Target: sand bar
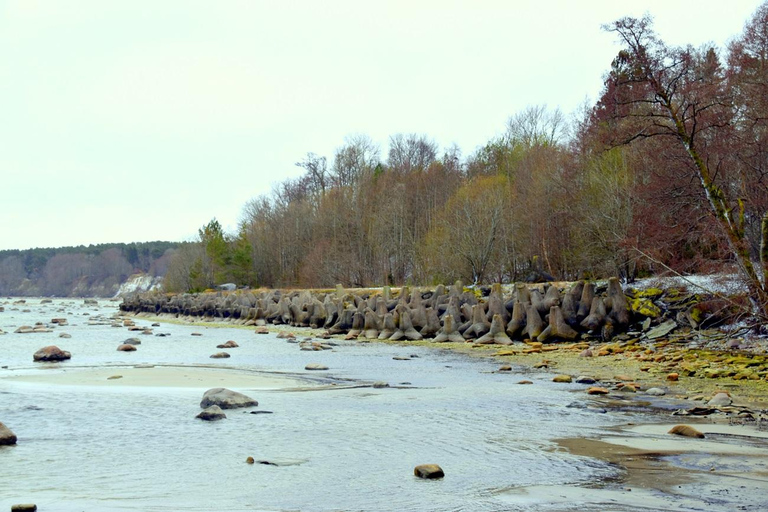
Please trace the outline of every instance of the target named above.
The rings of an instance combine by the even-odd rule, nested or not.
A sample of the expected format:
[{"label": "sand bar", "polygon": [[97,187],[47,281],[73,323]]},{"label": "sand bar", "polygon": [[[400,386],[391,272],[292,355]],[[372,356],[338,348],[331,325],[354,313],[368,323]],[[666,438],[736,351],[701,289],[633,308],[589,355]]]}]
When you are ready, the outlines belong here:
[{"label": "sand bar", "polygon": [[36,384],[55,385],[119,387],[162,387],[199,388],[226,387],[248,389],[275,389],[302,388],[313,385],[311,382],[287,376],[230,369],[176,366],[151,366],[149,367],[114,367],[29,370],[0,373],[0,381]]}]

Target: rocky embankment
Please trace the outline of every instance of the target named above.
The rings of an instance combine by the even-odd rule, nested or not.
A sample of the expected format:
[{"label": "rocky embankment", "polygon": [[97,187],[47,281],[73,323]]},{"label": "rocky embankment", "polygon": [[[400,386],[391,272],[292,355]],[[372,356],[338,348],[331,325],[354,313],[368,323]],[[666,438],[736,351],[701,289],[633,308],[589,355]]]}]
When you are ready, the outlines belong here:
[{"label": "rocky embankment", "polygon": [[750,402],[761,401],[768,390],[768,361],[761,340],[740,337],[716,328],[731,311],[727,300],[688,293],[679,289],[622,290],[618,280],[612,278],[606,283],[579,282],[563,285],[557,283],[532,285],[521,284],[468,289],[457,283],[449,287],[355,290],[298,291],[265,290],[173,295],[152,293],[126,297],[120,307],[123,312],[151,316],[171,316],[189,321],[226,322],[265,329],[270,326],[314,328],[319,337],[342,336],[349,339],[441,344],[454,348],[495,356],[502,360],[569,373],[575,378],[586,374],[613,391],[634,392],[657,388],[705,402],[725,386],[739,386]]}]

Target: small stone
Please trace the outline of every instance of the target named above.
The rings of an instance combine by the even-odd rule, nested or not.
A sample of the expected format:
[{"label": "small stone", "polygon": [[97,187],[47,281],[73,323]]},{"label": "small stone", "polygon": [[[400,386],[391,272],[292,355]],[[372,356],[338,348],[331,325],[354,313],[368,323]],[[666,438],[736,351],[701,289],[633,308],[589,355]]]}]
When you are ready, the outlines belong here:
[{"label": "small stone", "polygon": [[11,506],[11,512],[36,512],[37,508],[36,504],[15,504]]},{"label": "small stone", "polygon": [[213,354],[209,357],[212,358],[218,359],[221,358],[229,358],[230,356],[231,355],[225,352],[220,352],[218,353]]},{"label": "small stone", "polygon": [[193,332],[192,334],[191,332],[191,336],[202,336],[202,333],[197,332]]},{"label": "small stone", "polygon": [[688,437],[705,438],[704,434],[692,427],[688,425],[676,425],[667,433],[677,435]]},{"label": "small stone", "polygon": [[575,382],[579,384],[584,384],[589,385],[597,383],[595,382],[597,381],[593,378],[588,376],[579,376],[576,380]]},{"label": "small stone", "polygon": [[419,465],[414,468],[414,475],[420,478],[427,479],[439,479],[445,477],[444,472],[440,466],[436,464],[422,464],[424,465]]},{"label": "small stone", "polygon": [[151,327],[160,327],[160,323],[153,323],[152,322]]},{"label": "small stone", "polygon": [[72,337],[70,334],[66,333],[60,333],[58,338],[69,339]]},{"label": "small stone", "polygon": [[386,382],[382,381],[378,381],[373,383],[372,387],[376,389],[387,388],[389,387],[389,384]]},{"label": "small stone", "polygon": [[533,382],[529,380],[522,380],[516,384],[525,385],[533,384]]},{"label": "small stone", "polygon": [[411,358],[406,356],[397,356],[393,357],[393,360],[402,361],[406,361],[411,360]]},{"label": "small stone", "polygon": [[267,328],[262,326],[255,328],[255,333],[258,334],[269,334],[269,332]]},{"label": "small stone", "polygon": [[578,355],[581,357],[593,357],[593,352],[589,349],[585,349]]},{"label": "small stone", "polygon": [[662,396],[666,395],[666,391],[664,389],[656,387],[646,389],[645,393],[649,395],[656,396]]},{"label": "small stone", "polygon": [[560,383],[568,383],[572,382],[572,377],[569,375],[568,375],[563,374],[555,376],[552,380],[553,382]]},{"label": "small stone", "polygon": [[246,463],[249,464],[254,464],[255,462],[254,458],[249,456],[248,458],[247,456]]},{"label": "small stone", "polygon": [[118,352],[119,351],[128,352],[135,351],[137,350],[136,346],[129,344],[122,344],[117,347]]},{"label": "small stone", "polygon": [[601,387],[594,387],[594,386],[587,389],[587,394],[592,395],[605,395],[609,394],[609,390],[605,388]]},{"label": "small stone", "polygon": [[223,344],[217,345],[217,348],[223,349],[230,348],[236,348],[240,346],[235,342],[236,341],[230,340]]},{"label": "small stone", "polygon": [[625,375],[618,375],[614,377],[615,380],[625,382],[630,382],[634,380],[632,377]]},{"label": "small stone", "polygon": [[503,365],[497,370],[500,372],[510,372],[512,369],[510,365]]},{"label": "small stone", "polygon": [[114,375],[109,377],[108,376],[107,380],[114,380],[123,378],[123,376],[121,375]]},{"label": "small stone", "polygon": [[305,370],[322,371],[330,369],[326,366],[318,363],[310,363],[305,366]]},{"label": "small stone", "polygon": [[675,372],[671,373],[669,373],[666,378],[669,381],[678,381],[679,379],[679,374]]},{"label": "small stone", "polygon": [[722,393],[716,393],[707,403],[708,406],[728,406],[732,404],[732,400],[728,394],[720,392]]}]

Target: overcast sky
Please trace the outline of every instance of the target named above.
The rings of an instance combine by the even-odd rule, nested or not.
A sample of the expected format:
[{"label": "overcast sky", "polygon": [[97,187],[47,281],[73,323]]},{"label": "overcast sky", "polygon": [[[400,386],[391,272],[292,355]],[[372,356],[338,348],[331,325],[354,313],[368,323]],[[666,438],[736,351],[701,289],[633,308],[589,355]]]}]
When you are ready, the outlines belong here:
[{"label": "overcast sky", "polygon": [[625,2],[613,0],[322,1],[66,0],[0,0],[0,250],[116,242],[189,239],[214,216],[230,231],[235,231],[245,201],[270,191],[275,183],[301,173],[294,164],[310,151],[330,158],[347,135],[367,133],[387,152],[387,138],[394,133],[426,133],[444,148],[456,142],[465,156],[503,130],[507,117],[531,105],[546,104],[569,113],[599,95],[603,76],[620,47],[600,26],[625,15],[653,14],[659,34],[670,44],[723,44],[738,34],[760,2],[753,0],[656,0]]}]

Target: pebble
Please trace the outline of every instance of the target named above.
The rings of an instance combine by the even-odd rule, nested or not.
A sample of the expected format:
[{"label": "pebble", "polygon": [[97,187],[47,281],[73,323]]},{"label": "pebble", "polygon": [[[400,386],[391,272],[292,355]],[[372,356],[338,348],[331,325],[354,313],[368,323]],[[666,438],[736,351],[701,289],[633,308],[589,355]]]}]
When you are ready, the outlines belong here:
[{"label": "pebble", "polygon": [[37,508],[36,504],[15,504],[11,506],[11,512],[36,512]]},{"label": "pebble", "polygon": [[420,478],[427,479],[439,479],[444,477],[444,471],[439,465],[435,464],[422,464],[424,465],[419,465],[414,468],[414,475]]},{"label": "pebble", "polygon": [[716,393],[711,400],[707,401],[707,405],[712,406],[728,406],[732,404],[732,400],[727,393]]}]

